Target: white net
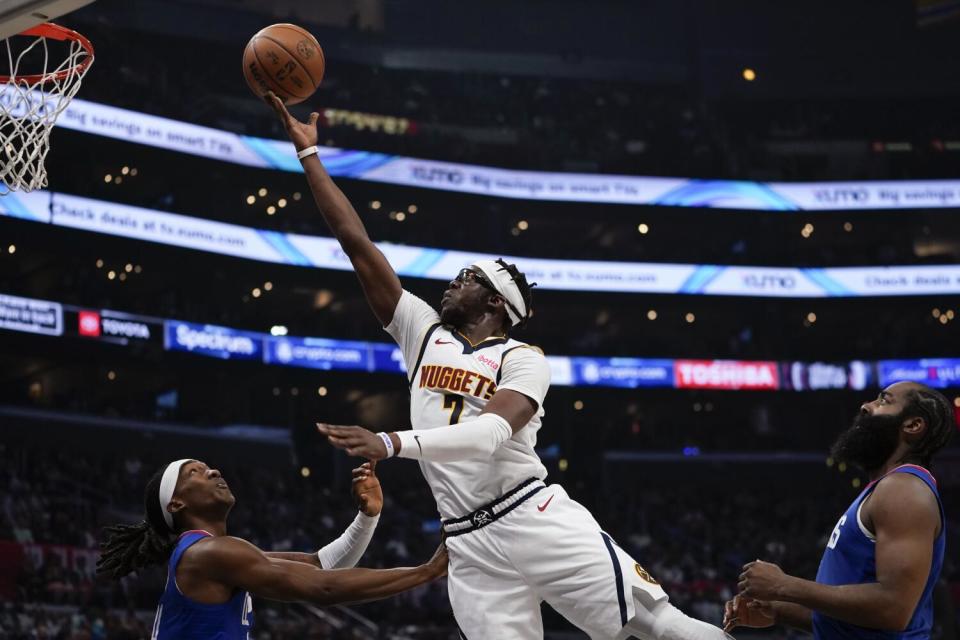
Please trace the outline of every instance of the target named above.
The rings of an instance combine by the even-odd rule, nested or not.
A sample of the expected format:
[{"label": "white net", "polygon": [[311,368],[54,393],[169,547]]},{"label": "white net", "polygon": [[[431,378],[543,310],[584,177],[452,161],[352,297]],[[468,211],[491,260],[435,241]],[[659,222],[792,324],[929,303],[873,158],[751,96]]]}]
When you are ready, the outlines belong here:
[{"label": "white net", "polygon": [[54,34],[52,38],[45,35],[32,35],[32,31],[0,41],[0,180],[7,189],[0,188],[0,196],[9,191],[30,191],[47,186],[45,162],[50,146],[50,134],[57,118],[77,92],[92,60],[92,51],[88,43]]}]

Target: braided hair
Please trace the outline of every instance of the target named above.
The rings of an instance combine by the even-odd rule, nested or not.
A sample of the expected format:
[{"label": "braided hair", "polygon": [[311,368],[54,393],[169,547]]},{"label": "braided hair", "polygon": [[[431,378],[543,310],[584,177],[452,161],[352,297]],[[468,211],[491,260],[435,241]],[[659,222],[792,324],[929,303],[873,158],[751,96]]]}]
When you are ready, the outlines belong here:
[{"label": "braided hair", "polygon": [[[510,275],[520,292],[526,308],[526,315],[516,326],[516,328],[524,328],[532,314],[532,291],[533,287],[537,286],[537,283],[528,283],[526,276],[519,270],[515,264],[508,264],[502,258],[495,260],[497,264]],[[505,323],[505,330],[509,329],[511,324],[508,316]]]},{"label": "braided hair", "polygon": [[121,524],[105,527],[106,540],[101,543],[101,554],[96,566],[97,574],[106,574],[116,579],[148,566],[165,562],[169,557],[175,545],[171,538],[174,532],[168,526],[162,514],[159,497],[161,480],[165,468],[161,468],[147,483],[144,496],[145,519],[134,525]]},{"label": "braided hair", "polygon": [[910,390],[904,412],[906,416],[923,418],[927,427],[923,435],[912,447],[910,456],[918,459],[923,466],[929,466],[934,455],[949,443],[956,425],[953,408],[951,404],[943,394],[924,385]]}]

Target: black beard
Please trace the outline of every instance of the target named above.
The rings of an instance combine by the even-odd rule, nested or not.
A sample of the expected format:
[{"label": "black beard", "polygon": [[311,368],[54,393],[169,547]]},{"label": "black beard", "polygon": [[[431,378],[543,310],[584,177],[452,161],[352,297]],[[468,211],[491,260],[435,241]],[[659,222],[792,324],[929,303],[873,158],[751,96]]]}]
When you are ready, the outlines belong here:
[{"label": "black beard", "polygon": [[899,432],[905,418],[902,413],[897,415],[886,415],[872,416],[868,414],[858,414],[854,421],[853,426],[841,433],[831,448],[831,456],[839,462],[846,462],[857,466],[869,473],[881,468],[890,458],[899,444]]}]

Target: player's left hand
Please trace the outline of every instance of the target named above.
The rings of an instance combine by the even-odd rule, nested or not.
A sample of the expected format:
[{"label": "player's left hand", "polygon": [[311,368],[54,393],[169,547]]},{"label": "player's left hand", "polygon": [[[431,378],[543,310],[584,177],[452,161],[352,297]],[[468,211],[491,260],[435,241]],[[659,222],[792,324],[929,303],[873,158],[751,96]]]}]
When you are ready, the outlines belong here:
[{"label": "player's left hand", "polygon": [[375,473],[376,461],[365,463],[353,470],[352,493],[361,512],[370,517],[379,515],[383,506],[383,496],[381,486]]},{"label": "player's left hand", "polygon": [[358,426],[341,426],[317,423],[317,428],[320,433],[328,438],[329,442],[334,446],[344,450],[351,456],[363,457],[373,461],[381,460],[387,458],[387,447],[377,434]]},{"label": "player's left hand", "polygon": [[769,601],[781,600],[785,584],[789,578],[777,564],[757,560],[744,565],[738,584],[740,594],[754,600]]}]

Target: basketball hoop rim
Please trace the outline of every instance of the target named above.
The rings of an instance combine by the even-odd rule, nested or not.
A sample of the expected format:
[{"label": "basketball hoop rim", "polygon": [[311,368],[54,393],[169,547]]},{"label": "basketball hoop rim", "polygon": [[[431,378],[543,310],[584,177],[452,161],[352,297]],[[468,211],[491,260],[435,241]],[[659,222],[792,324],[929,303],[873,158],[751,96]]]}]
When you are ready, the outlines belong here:
[{"label": "basketball hoop rim", "polygon": [[94,48],[90,40],[78,32],[54,23],[43,23],[17,34],[21,36],[31,36],[48,38],[52,40],[77,42],[86,50],[87,54],[79,64],[56,73],[48,74],[47,73],[13,77],[8,75],[0,75],[0,84],[6,84],[12,80],[18,82],[23,81],[30,85],[41,84],[56,81],[61,81],[72,75],[83,74],[93,61],[94,57]]}]

